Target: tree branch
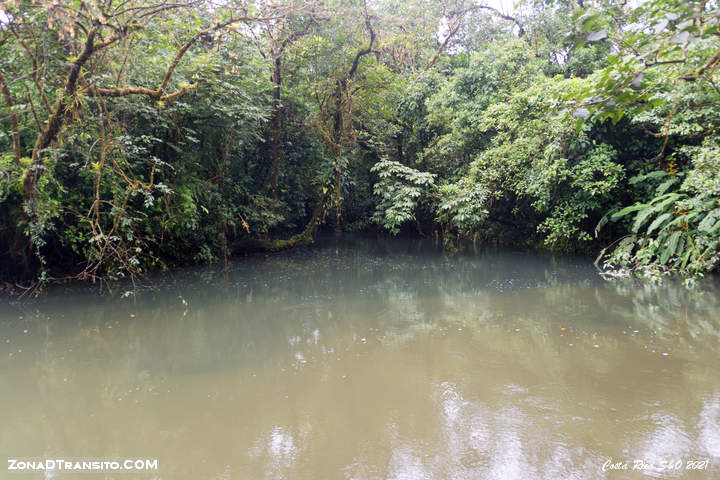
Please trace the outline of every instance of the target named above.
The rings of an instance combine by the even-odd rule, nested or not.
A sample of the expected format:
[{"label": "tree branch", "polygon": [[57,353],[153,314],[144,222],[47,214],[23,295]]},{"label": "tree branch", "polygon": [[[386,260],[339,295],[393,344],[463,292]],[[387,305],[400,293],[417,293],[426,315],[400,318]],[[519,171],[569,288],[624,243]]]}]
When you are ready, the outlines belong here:
[{"label": "tree branch", "polygon": [[156,101],[165,101],[173,99],[184,94],[189,91],[197,88],[198,83],[196,82],[188,87],[184,87],[173,93],[162,95],[162,92],[158,90],[154,90],[144,87],[128,87],[106,88],[90,87],[86,90],[92,95],[96,95],[104,97],[120,97],[132,95],[145,95]]},{"label": "tree branch", "polygon": [[12,23],[10,23],[9,26],[10,30],[16,37],[20,44],[27,53],[32,63],[32,70],[31,75],[34,83],[49,113],[52,109],[50,103],[39,81],[38,74],[38,68],[37,55],[34,54],[21,36],[17,32]]},{"label": "tree branch", "polygon": [[351,67],[346,76],[346,79],[351,79],[354,75],[359,65],[359,62],[362,57],[372,52],[372,48],[374,44],[376,38],[376,34],[372,26],[370,21],[370,17],[366,13],[365,18],[365,24],[370,34],[370,40],[367,48],[358,51],[355,57]]},{"label": "tree branch", "polygon": [[13,111],[14,104],[11,92],[1,70],[0,72],[0,89],[2,92],[9,110],[11,125],[11,130],[13,149],[13,156],[15,164],[19,166],[20,164],[21,149],[17,113]]},{"label": "tree branch", "polygon": [[718,63],[720,63],[720,49],[702,66],[695,71],[693,73],[681,76],[679,78],[686,81],[694,81],[700,78],[708,71],[712,74],[717,67]]},{"label": "tree branch", "polygon": [[68,100],[75,94],[77,87],[77,82],[82,68],[94,52],[96,32],[96,28],[92,28],[88,34],[81,54],[71,65],[66,81],[64,95],[59,98],[45,128],[38,137],[33,148],[31,166],[26,175],[23,186],[24,195],[26,204],[32,203],[37,192],[37,184],[42,175],[44,167],[41,152],[49,146],[56,138],[61,128],[67,113]]},{"label": "tree branch", "polygon": [[523,37],[525,34],[525,30],[518,20],[514,17],[503,13],[494,7],[482,5],[479,5],[473,8],[483,9],[491,11],[501,18],[513,22],[518,28],[518,36]]},{"label": "tree branch", "polygon": [[482,9],[491,11],[501,18],[514,22],[518,26],[520,38],[525,35],[525,30],[516,18],[505,14],[493,7],[482,5],[475,5],[461,11],[457,15],[455,24],[451,28],[438,48],[434,56],[428,62],[423,70],[416,77],[410,84],[413,85],[430,69],[434,66],[439,59],[442,53],[446,48],[450,40],[456,35],[463,23],[463,19],[464,15],[476,9]]}]

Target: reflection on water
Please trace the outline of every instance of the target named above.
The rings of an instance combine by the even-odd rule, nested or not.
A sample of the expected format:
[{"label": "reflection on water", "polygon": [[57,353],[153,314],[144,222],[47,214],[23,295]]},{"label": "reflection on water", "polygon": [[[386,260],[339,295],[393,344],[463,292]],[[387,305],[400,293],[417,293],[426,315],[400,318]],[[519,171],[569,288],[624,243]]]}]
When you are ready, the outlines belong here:
[{"label": "reflection on water", "polygon": [[[473,256],[445,256],[421,241],[346,237],[325,240],[316,248],[237,259],[226,273],[217,267],[180,272],[157,280],[158,287],[141,292],[134,302],[81,287],[59,287],[32,304],[0,306],[0,456],[25,457],[159,458],[160,472],[145,478],[184,479],[535,479],[714,478],[720,477],[720,290],[711,281],[692,292],[672,282],[660,286],[600,279],[587,261],[517,253],[483,253]],[[709,459],[707,471],[631,471],[635,458],[654,465]],[[629,462],[629,471],[602,471],[604,462]],[[110,478],[83,473],[83,478]]]}]

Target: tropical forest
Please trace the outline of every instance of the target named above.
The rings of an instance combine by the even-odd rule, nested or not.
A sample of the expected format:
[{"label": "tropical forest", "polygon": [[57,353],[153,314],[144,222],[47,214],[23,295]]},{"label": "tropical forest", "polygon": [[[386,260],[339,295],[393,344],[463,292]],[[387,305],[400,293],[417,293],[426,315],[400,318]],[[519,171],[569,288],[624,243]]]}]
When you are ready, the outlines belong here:
[{"label": "tropical forest", "polygon": [[3,278],[9,281],[88,280],[135,276],[180,265],[223,261],[235,254],[286,249],[312,243],[317,231],[385,231],[433,238],[451,252],[471,245],[506,246],[591,255],[604,270],[654,277],[670,273],[698,276],[717,269],[720,244],[720,17],[714,1],[526,1],[514,6],[466,0],[219,1],[155,2],[144,0],[6,0],[0,11],[0,172],[0,244]]}]

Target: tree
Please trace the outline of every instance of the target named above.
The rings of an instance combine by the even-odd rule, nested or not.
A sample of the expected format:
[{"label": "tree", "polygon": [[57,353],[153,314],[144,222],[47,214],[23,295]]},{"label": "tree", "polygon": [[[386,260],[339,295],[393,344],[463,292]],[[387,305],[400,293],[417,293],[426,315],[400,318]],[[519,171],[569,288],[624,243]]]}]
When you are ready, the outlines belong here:
[{"label": "tree", "polygon": [[261,35],[255,38],[261,53],[271,64],[271,80],[273,84],[273,107],[271,144],[270,195],[273,199],[277,199],[277,195],[281,157],[283,127],[282,122],[282,99],[283,61],[287,51],[297,40],[310,33],[317,26],[319,22],[327,20],[327,15],[323,10],[324,4],[318,0],[290,2],[291,8],[287,10],[283,16],[264,22],[260,24]]},{"label": "tree", "polygon": [[[30,58],[28,77],[32,79],[46,109],[44,122],[37,118],[39,130],[31,150],[30,159],[23,181],[23,206],[32,242],[36,242],[42,232],[42,207],[37,204],[38,186],[46,172],[47,149],[54,144],[69,120],[80,115],[87,98],[94,98],[97,103],[103,99],[137,95],[145,96],[162,108],[167,102],[175,100],[197,87],[197,83],[172,86],[173,75],[190,48],[200,40],[215,32],[240,22],[270,22],[287,14],[292,7],[265,7],[255,14],[249,14],[250,6],[242,5],[222,10],[214,10],[197,0],[186,3],[111,2],[63,2],[37,5],[29,2],[10,2],[4,11],[7,20],[5,38],[12,34],[14,40],[21,45]],[[169,12],[189,8],[198,9],[209,15],[211,22],[180,40],[174,53],[169,58],[166,69],[154,87],[121,85],[122,71],[114,75],[114,85],[107,85],[100,79],[107,78],[106,71],[114,68],[112,56],[125,57],[121,64],[121,69],[130,53],[134,35],[156,21],[162,21]],[[42,23],[58,32],[58,56],[70,55],[67,65],[52,63],[39,53],[41,46],[37,28]],[[1,85],[8,107],[13,105],[12,94],[3,78]],[[19,139],[14,134],[15,159],[20,155]],[[51,83],[62,83],[62,88],[52,90]],[[134,189],[150,188],[138,182]],[[42,70],[47,70],[44,80],[37,73]],[[32,108],[35,115],[44,113]]]}]

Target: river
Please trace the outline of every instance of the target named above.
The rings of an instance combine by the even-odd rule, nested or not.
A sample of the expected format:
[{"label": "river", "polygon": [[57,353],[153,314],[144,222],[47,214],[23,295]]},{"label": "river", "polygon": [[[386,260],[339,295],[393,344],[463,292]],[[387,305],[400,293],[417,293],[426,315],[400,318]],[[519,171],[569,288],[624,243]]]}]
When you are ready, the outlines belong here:
[{"label": "river", "polygon": [[322,238],[315,247],[237,258],[228,264],[185,269],[154,277],[153,285],[124,296],[127,286],[113,285],[113,293],[86,285],[52,286],[37,300],[0,303],[0,454],[9,458],[158,459],[157,472],[73,473],[56,470],[0,475],[12,478],[308,479],[553,479],[720,478],[720,287],[710,279],[689,290],[671,279],[658,286],[627,279],[602,280],[588,259],[503,251],[446,255],[425,240],[350,235]]}]

